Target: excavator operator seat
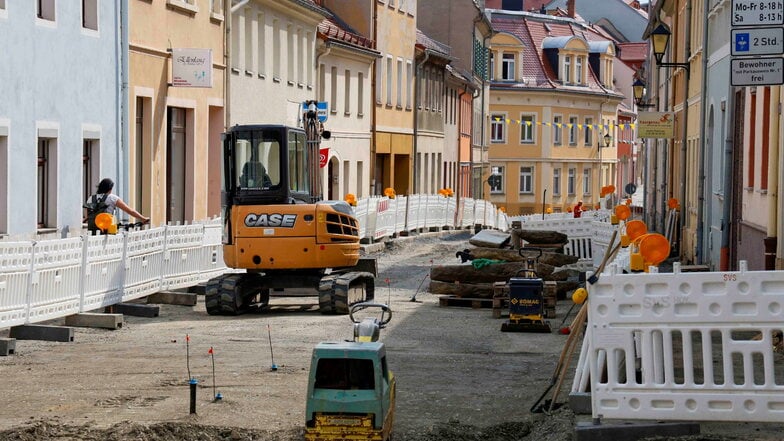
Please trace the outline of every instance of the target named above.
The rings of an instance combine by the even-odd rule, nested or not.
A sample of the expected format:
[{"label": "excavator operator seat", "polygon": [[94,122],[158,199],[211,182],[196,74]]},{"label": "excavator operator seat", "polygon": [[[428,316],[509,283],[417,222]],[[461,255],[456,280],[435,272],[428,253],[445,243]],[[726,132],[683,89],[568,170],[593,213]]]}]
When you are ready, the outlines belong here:
[{"label": "excavator operator seat", "polygon": [[244,188],[266,188],[271,187],[272,183],[270,178],[266,171],[266,169],[262,163],[258,161],[248,161],[243,165],[241,177],[239,178],[240,182],[240,186]]}]

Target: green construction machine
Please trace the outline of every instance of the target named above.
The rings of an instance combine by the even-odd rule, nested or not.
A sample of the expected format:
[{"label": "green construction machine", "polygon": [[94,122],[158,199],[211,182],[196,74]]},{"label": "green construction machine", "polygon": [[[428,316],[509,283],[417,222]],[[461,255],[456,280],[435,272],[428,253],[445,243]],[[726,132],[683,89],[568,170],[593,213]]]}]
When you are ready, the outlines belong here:
[{"label": "green construction machine", "polygon": [[[349,314],[354,326],[354,341],[319,343],[313,350],[307,393],[305,439],[309,441],[334,440],[366,440],[385,441],[390,439],[394,416],[395,392],[395,377],[388,368],[384,343],[378,342],[379,332],[391,319],[391,310],[387,305],[375,303],[360,303],[352,306]],[[380,308],[380,317],[366,317],[360,321],[354,315],[360,311],[369,308]]]}]

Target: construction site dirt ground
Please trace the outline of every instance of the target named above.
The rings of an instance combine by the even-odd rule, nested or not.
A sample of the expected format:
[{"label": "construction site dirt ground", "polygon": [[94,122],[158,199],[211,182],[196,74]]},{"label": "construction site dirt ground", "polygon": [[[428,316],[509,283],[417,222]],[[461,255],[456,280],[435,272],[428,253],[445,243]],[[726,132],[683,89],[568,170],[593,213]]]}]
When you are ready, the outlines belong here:
[{"label": "construction site dirt ground", "polygon": [[[201,297],[195,307],[164,305],[156,318],[126,317],[121,330],[76,328],[74,343],[17,341],[16,354],[0,358],[3,398],[0,402],[0,440],[287,440],[302,439],[307,381],[312,348],[319,342],[350,339],[353,331],[348,317],[319,315],[315,298],[275,298],[271,309],[236,317],[208,316]],[[376,301],[391,304],[393,319],[380,336],[386,345],[390,367],[398,383],[394,434],[395,440],[571,440],[577,421],[590,421],[590,415],[576,416],[565,406],[548,415],[529,410],[548,386],[567,336],[557,332],[571,304],[568,300],[559,301],[552,334],[499,332],[503,319],[493,319],[490,308],[440,307],[437,297],[426,292],[430,265],[460,264],[454,253],[469,247],[470,231],[393,240],[377,256],[380,274],[377,280]],[[705,440],[783,439],[782,424],[716,423],[702,425],[702,435],[680,439]],[[189,376],[198,379],[196,414],[189,414]],[[571,387],[572,368],[557,401],[564,402]],[[563,326],[568,325],[578,308],[573,309]],[[216,391],[223,396],[219,402],[212,401]]]}]

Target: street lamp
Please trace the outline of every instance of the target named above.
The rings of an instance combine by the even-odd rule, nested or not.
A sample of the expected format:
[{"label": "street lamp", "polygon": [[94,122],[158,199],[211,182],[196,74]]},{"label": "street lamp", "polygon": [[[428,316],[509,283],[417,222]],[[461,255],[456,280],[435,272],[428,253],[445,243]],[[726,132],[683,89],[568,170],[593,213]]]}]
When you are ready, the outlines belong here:
[{"label": "street lamp", "polygon": [[637,78],[633,84],[633,93],[636,105],[641,108],[648,108],[655,107],[655,104],[651,103],[646,103],[644,99],[646,92],[646,84],[642,81]]},{"label": "street lamp", "polygon": [[689,71],[689,63],[663,63],[662,60],[667,50],[669,41],[671,34],[670,30],[661,22],[650,34],[653,46],[653,50],[656,61],[658,67],[667,67],[682,68]]},{"label": "street lamp", "polygon": [[498,166],[491,166],[491,173],[486,180],[490,188],[490,193],[492,193],[494,187],[500,187],[500,179],[501,175],[500,170]]}]

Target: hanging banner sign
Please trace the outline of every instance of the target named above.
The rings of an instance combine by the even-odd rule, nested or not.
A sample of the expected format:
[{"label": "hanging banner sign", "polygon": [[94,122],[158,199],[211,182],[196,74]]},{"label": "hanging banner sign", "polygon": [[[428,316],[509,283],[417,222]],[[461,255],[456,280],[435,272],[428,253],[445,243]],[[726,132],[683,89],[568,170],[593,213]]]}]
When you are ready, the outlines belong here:
[{"label": "hanging banner sign", "polygon": [[330,148],[323,148],[319,150],[319,164],[320,168],[322,168],[326,166],[328,157],[329,149]]},{"label": "hanging banner sign", "polygon": [[671,112],[639,112],[637,122],[638,136],[641,138],[657,138],[668,139],[674,137],[674,114]]},{"label": "hanging banner sign", "polygon": [[176,48],[172,50],[172,87],[191,87],[212,88],[212,49],[190,49]]}]

